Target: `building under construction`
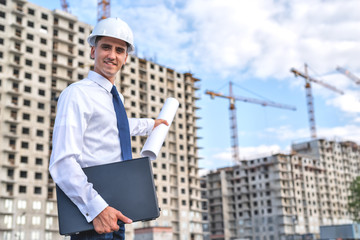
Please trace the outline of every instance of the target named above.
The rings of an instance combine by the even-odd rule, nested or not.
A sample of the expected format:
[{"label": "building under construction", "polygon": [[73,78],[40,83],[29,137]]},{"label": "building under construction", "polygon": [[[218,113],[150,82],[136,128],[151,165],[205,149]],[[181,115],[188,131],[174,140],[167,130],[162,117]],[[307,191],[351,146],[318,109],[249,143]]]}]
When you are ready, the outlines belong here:
[{"label": "building under construction", "polygon": [[[81,21],[66,11],[46,9],[24,0],[0,0],[0,137],[1,141],[0,152],[0,239],[8,240],[17,239],[32,239],[47,240],[64,239],[58,233],[57,208],[55,186],[48,174],[48,163],[51,150],[51,135],[56,113],[57,98],[62,90],[72,83],[85,77],[93,62],[90,58],[90,48],[86,41],[93,27]],[[153,164],[153,171],[162,215],[155,221],[127,225],[127,239],[158,239],[157,233],[172,239],[202,239],[202,230],[200,182],[198,176],[198,158],[196,114],[196,93],[198,80],[189,73],[181,73],[150,61],[129,55],[128,62],[116,82],[125,98],[125,106],[129,117],[145,117],[156,118],[167,96],[179,99],[180,106],[158,158]],[[132,142],[133,157],[138,157],[146,138],[142,137],[133,137]]]},{"label": "building under construction", "polygon": [[339,142],[316,139],[308,142],[298,143],[292,145],[293,154],[278,154],[270,156],[241,162],[241,165],[219,169],[210,173],[205,177],[206,191],[210,238],[218,240],[243,239],[279,240],[294,239],[318,239],[320,235],[320,226],[350,223],[351,217],[347,210],[347,206],[350,184],[360,173],[360,146],[352,142]]}]

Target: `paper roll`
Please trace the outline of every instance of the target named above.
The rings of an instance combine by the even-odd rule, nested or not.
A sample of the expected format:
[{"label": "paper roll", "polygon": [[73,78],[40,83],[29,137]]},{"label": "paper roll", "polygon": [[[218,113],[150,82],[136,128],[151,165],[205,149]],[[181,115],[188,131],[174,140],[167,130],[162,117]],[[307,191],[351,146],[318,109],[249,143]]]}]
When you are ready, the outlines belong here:
[{"label": "paper roll", "polygon": [[140,154],[144,157],[148,157],[152,160],[155,160],[162,146],[175,115],[177,110],[179,106],[179,101],[174,98],[168,98],[165,102],[162,109],[159,114],[157,119],[162,119],[166,120],[169,124],[169,126],[164,125],[166,124],[161,124],[154,129],[149,136],[146,141]]}]

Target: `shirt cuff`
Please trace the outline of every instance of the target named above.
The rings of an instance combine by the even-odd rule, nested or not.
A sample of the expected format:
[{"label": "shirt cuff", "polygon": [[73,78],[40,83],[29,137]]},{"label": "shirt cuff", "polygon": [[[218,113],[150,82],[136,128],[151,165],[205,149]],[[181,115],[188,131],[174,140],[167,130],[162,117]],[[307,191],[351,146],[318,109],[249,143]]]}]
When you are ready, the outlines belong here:
[{"label": "shirt cuff", "polygon": [[105,209],[108,205],[104,199],[99,195],[98,194],[95,198],[90,201],[87,205],[80,209],[81,212],[89,223],[99,214]]},{"label": "shirt cuff", "polygon": [[153,119],[148,119],[148,126],[149,126],[148,130],[147,135],[151,135],[150,134],[154,128],[155,122],[155,120]]}]

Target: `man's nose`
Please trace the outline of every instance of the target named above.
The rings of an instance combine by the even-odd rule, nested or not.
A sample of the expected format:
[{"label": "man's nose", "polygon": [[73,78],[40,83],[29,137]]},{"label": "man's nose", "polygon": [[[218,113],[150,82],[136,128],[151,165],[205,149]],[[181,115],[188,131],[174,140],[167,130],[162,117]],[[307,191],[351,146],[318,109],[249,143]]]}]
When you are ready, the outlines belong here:
[{"label": "man's nose", "polygon": [[112,49],[108,52],[108,56],[107,57],[111,59],[115,59],[115,56],[116,54],[114,49]]}]

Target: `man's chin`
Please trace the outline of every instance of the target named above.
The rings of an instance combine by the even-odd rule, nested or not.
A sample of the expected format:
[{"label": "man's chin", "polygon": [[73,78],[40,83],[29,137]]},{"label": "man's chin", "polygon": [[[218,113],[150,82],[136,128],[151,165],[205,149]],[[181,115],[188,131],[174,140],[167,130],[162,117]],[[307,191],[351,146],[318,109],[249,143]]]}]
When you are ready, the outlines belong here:
[{"label": "man's chin", "polygon": [[101,75],[105,78],[109,80],[115,79],[116,75],[117,72],[113,73],[115,72],[103,71],[99,74]]},{"label": "man's chin", "polygon": [[108,75],[116,75],[117,73],[120,69],[119,69],[116,67],[108,67],[104,69],[104,72]]}]

